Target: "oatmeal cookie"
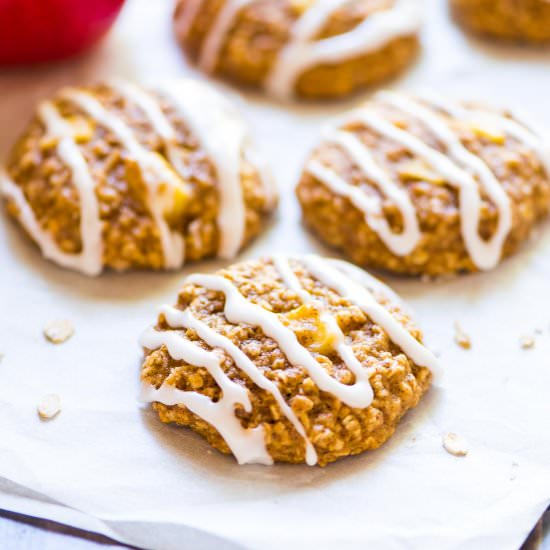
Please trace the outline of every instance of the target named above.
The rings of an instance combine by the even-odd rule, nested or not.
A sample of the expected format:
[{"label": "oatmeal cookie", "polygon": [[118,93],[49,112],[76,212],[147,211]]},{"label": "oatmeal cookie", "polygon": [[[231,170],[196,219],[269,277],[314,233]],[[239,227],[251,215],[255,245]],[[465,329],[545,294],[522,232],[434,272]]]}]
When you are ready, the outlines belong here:
[{"label": "oatmeal cookie", "polygon": [[175,12],[175,32],[186,53],[202,70],[251,87],[262,88],[272,95],[281,98],[288,98],[294,95],[310,99],[330,98],[343,96],[361,88],[394,76],[412,61],[418,49],[418,32],[420,25],[420,3],[416,0],[356,0],[350,1],[298,0],[179,0]]},{"label": "oatmeal cookie", "polygon": [[542,43],[550,41],[550,2],[546,0],[450,0],[451,11],[455,19],[466,28],[476,33],[500,39],[536,43]]},{"label": "oatmeal cookie", "polygon": [[326,242],[342,250],[356,263],[403,274],[434,276],[494,268],[503,258],[513,253],[529,235],[535,223],[548,212],[550,201],[550,146],[539,131],[515,113],[503,112],[472,104],[459,103],[430,92],[415,97],[394,92],[380,92],[372,100],[325,129],[321,143],[306,162],[297,190],[305,223]]},{"label": "oatmeal cookie", "polygon": [[428,388],[437,363],[435,357],[422,343],[422,336],[406,312],[406,308],[390,289],[358,268],[344,262],[310,255],[296,259],[278,256],[236,264],[213,275],[193,275],[187,278],[175,306],[163,306],[156,327],[149,329],[141,339],[146,354],[141,373],[143,401],[152,403],[162,422],[187,426],[202,435],[216,449],[235,456],[239,463],[272,463],[276,461],[325,465],[340,458],[379,447],[390,437],[405,412],[415,406]]},{"label": "oatmeal cookie", "polygon": [[96,86],[61,89],[53,99],[39,103],[36,116],[12,150],[0,181],[8,212],[18,220],[46,257],[63,266],[95,276],[105,267],[117,270],[138,269],[172,269],[180,267],[186,259],[195,260],[216,255],[230,259],[261,230],[263,218],[274,208],[275,198],[262,162],[251,143],[244,124],[230,103],[206,85],[190,80],[179,80],[148,91],[127,81],[113,80]]}]

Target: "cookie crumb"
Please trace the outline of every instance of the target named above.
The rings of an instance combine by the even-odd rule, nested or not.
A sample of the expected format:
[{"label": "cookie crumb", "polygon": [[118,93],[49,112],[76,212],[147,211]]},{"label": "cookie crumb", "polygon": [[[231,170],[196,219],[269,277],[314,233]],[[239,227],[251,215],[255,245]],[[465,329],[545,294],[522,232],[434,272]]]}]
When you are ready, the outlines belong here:
[{"label": "cookie crumb", "polygon": [[454,326],[455,328],[455,334],[454,339],[457,344],[464,349],[470,349],[472,346],[471,340],[469,335],[465,333],[458,322],[455,322]]},{"label": "cookie crumb", "polygon": [[69,320],[56,320],[51,322],[45,327],[44,331],[44,335],[49,342],[56,344],[60,344],[66,342],[74,333],[74,328],[72,324]]},{"label": "cookie crumb", "polygon": [[468,447],[466,441],[461,437],[455,433],[450,432],[444,436],[443,441],[443,446],[446,451],[454,456],[461,457],[468,455]]},{"label": "cookie crumb", "polygon": [[525,335],[520,338],[520,345],[522,349],[530,349],[534,347],[535,345],[535,341],[534,337],[527,335]]},{"label": "cookie crumb", "polygon": [[55,394],[46,394],[42,399],[37,408],[38,415],[43,419],[50,419],[56,416],[61,410],[61,401],[59,396]]}]

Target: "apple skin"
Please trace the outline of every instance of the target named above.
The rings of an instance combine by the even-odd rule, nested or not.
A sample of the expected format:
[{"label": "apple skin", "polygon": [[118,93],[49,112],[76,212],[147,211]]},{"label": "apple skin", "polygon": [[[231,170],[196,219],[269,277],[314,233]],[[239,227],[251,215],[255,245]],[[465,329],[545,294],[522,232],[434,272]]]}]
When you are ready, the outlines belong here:
[{"label": "apple skin", "polygon": [[108,30],[114,22],[122,7],[124,0],[0,0],[0,66],[40,63],[62,59],[79,54],[94,45]]}]

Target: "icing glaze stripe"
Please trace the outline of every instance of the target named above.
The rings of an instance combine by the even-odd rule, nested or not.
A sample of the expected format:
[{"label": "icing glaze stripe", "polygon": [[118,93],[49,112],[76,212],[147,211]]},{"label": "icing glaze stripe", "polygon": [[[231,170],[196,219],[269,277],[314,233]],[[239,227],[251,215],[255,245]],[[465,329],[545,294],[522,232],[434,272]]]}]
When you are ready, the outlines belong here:
[{"label": "icing glaze stripe", "polygon": [[373,276],[366,271],[346,261],[334,259],[325,259],[324,261],[346,275],[352,281],[364,287],[373,294],[377,293],[384,296],[397,306],[410,317],[414,316],[412,311],[408,304],[403,301],[400,296],[389,287]]},{"label": "icing glaze stripe", "polygon": [[421,100],[443,111],[457,119],[486,120],[490,121],[503,131],[516,139],[530,149],[534,150],[545,169],[550,178],[550,141],[544,136],[540,135],[522,120],[518,122],[501,114],[483,111],[460,104],[431,90],[427,91],[425,90],[418,95]]},{"label": "icing glaze stripe", "polygon": [[243,122],[231,104],[215,92],[193,81],[179,81],[162,86],[161,92],[166,95],[183,116],[191,131],[199,141],[213,163],[216,173],[220,205],[217,220],[220,235],[218,255],[225,259],[233,258],[239,250],[244,239],[246,214],[240,176],[240,170],[242,155],[249,143],[249,137]]},{"label": "icing glaze stripe", "polygon": [[62,96],[76,105],[91,116],[101,125],[111,131],[134,158],[140,167],[148,192],[148,206],[159,231],[165,262],[165,267],[171,270],[182,266],[184,259],[184,241],[181,234],[171,230],[164,217],[164,211],[167,200],[159,190],[162,184],[168,185],[168,195],[173,187],[180,187],[184,184],[177,175],[169,166],[160,155],[149,151],[140,145],[130,128],[116,115],[108,111],[89,93],[75,89],[67,89],[62,92]]},{"label": "icing glaze stripe", "polygon": [[162,111],[156,99],[147,92],[136,85],[130,82],[117,78],[113,78],[108,81],[109,86],[125,99],[130,101],[139,107],[144,113],[154,129],[162,139],[166,148],[166,153],[170,163],[181,177],[183,186],[188,175],[188,170],[182,160],[182,155],[179,154],[176,134],[174,129],[167,118]]},{"label": "icing glaze stripe", "polygon": [[78,254],[67,254],[62,251],[49,233],[43,230],[39,223],[19,186],[9,179],[6,173],[2,174],[2,193],[13,200],[19,210],[19,220],[32,238],[38,245],[44,257],[52,260],[62,266],[80,271],[91,276],[98,275],[102,269],[102,228],[94,182],[86,162],[74,139],[74,131],[51,102],[42,102],[38,108],[38,116],[45,128],[46,135],[58,139],[56,151],[63,163],[70,169],[73,182],[79,197],[80,205],[80,232],[82,251]]},{"label": "icing glaze stripe", "polygon": [[465,244],[474,263],[481,269],[490,269],[496,266],[500,260],[504,244],[512,225],[512,214],[510,200],[500,183],[484,161],[466,149],[461,142],[437,114],[427,109],[417,102],[404,96],[389,92],[384,92],[377,95],[380,100],[421,121],[446,147],[448,156],[460,167],[467,168],[470,174],[477,176],[480,184],[498,210],[498,226],[490,240],[483,240],[479,234],[478,230],[481,212],[481,196],[478,189],[475,196],[468,200],[463,200],[465,194],[462,183],[463,178],[454,180],[460,185],[460,202],[462,231]]},{"label": "icing glaze stripe", "polygon": [[295,291],[304,303],[312,304],[320,313],[320,320],[327,328],[329,333],[335,335],[336,339],[336,350],[344,362],[346,366],[355,376],[355,385],[362,388],[365,393],[365,400],[369,399],[369,406],[374,396],[372,388],[370,384],[368,369],[363,366],[355,355],[351,347],[346,344],[344,335],[335,318],[321,301],[317,299],[302,287],[294,272],[293,272],[287,259],[280,255],[276,255],[272,257],[273,263],[285,284]]},{"label": "icing glaze stripe", "polygon": [[[226,35],[228,34],[240,10],[254,0],[226,0],[223,5],[212,26],[205,38],[201,50],[199,60],[199,65],[205,72],[213,72],[217,64]],[[196,14],[201,13],[198,9]]]},{"label": "icing glaze stripe", "polygon": [[395,183],[392,179],[381,167],[377,165],[366,146],[356,137],[352,133],[341,130],[331,130],[325,137],[325,141],[337,144],[346,152],[367,178],[375,182],[382,193],[393,201],[399,209],[403,217],[404,227],[401,233],[395,233],[391,228],[382,209],[382,202],[378,197],[367,194],[360,187],[350,184],[333,171],[314,160],[308,163],[305,169],[336,193],[346,197],[360,210],[364,213],[366,222],[372,230],[376,232],[387,247],[396,255],[403,256],[413,251],[419,241],[421,236],[415,208],[406,191]]},{"label": "icing glaze stripe", "polygon": [[314,40],[315,36],[319,33],[338,9],[347,2],[343,0],[318,0],[308,9],[295,25],[291,39],[279,54],[274,66],[265,83],[267,91],[276,97],[287,98],[292,95],[296,81],[303,72],[317,65],[337,63],[371,52],[384,46],[398,37],[412,34],[418,30],[421,21],[420,4],[417,0],[396,0],[394,7],[373,14],[348,32],[319,40]]},{"label": "icing glaze stripe", "polygon": [[275,340],[291,364],[300,366],[306,369],[313,380],[319,388],[332,394],[351,407],[363,408],[368,406],[371,400],[369,392],[365,390],[365,382],[361,380],[351,386],[342,384],[328,375],[310,352],[300,344],[294,332],[282,323],[278,315],[263,308],[247,300],[229,280],[223,277],[215,275],[191,275],[187,281],[211,290],[222,292],[225,296],[224,313],[228,321],[236,324],[245,323],[262,328],[264,333]]},{"label": "icing glaze stripe", "polygon": [[223,392],[218,402],[213,402],[209,397],[193,391],[182,391],[171,385],[165,383],[158,388],[143,383],[140,398],[146,402],[156,401],[169,406],[181,404],[213,426],[225,440],[240,464],[256,462],[268,465],[274,463],[266,449],[263,426],[259,426],[253,429],[244,429],[235,414],[235,405],[242,404],[247,411],[251,411],[251,404],[246,390],[227,377],[221,368],[219,356],[215,353],[204,350],[174,331],[157,331],[151,328],[141,337],[141,344],[148,349],[157,349],[164,345],[173,359],[184,361],[191,365],[206,368]]},{"label": "icing glaze stripe", "polygon": [[57,151],[62,161],[71,168],[73,182],[77,190],[80,200],[80,231],[82,246],[81,256],[82,260],[81,269],[85,274],[96,275],[102,271],[102,256],[103,252],[102,233],[102,225],[99,212],[99,206],[95,191],[95,183],[85,159],[74,139],[73,129],[63,118],[59,112],[51,102],[43,102],[38,109],[39,116],[45,125],[47,134],[56,137],[61,138],[57,146]]},{"label": "icing glaze stripe", "polygon": [[182,311],[169,306],[162,306],[161,311],[171,327],[182,327],[194,329],[202,340],[212,347],[224,350],[233,360],[236,366],[240,369],[259,387],[271,394],[279,406],[282,412],[305,441],[306,449],[306,462],[310,465],[317,464],[317,455],[313,446],[309,440],[303,426],[291,408],[284,399],[277,385],[265,377],[254,363],[245,353],[228,338],[218,333],[203,322],[193,316],[189,309]]},{"label": "icing glaze stripe", "polygon": [[360,285],[335,266],[315,255],[307,255],[302,260],[309,272],[323,284],[332,289],[358,307],[386,332],[394,344],[400,347],[406,355],[412,359],[417,365],[429,368],[435,375],[439,375],[440,369],[436,358],[431,351],[412,336],[393,316],[385,307],[378,303],[367,287]]},{"label": "icing glaze stripe", "polygon": [[[301,17],[296,21],[291,29],[288,42],[277,55],[273,66],[264,83],[266,90],[273,95],[286,98],[292,95],[297,80],[304,71],[317,65],[342,62],[353,57],[363,55],[382,47],[398,37],[413,34],[419,29],[421,21],[420,1],[416,0],[396,0],[395,4],[386,10],[374,13],[348,32],[319,40],[315,39],[336,11],[346,4],[350,0],[317,0],[311,4]],[[199,53],[198,65],[206,72],[215,72],[225,40],[237,18],[239,12],[254,0],[226,0],[205,37]],[[200,12],[197,2],[186,2],[178,29],[180,35],[187,36]]]}]

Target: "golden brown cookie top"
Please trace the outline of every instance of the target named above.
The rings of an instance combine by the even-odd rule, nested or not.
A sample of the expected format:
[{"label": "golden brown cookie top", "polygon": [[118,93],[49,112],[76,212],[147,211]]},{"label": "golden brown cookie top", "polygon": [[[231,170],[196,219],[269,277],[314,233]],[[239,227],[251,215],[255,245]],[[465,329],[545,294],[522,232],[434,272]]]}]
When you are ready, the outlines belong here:
[{"label": "golden brown cookie top", "polygon": [[245,126],[230,103],[207,86],[191,80],[174,81],[151,91],[118,79],[98,86],[62,89],[52,100],[42,101],[28,130],[15,146],[9,159],[2,189],[12,211],[45,255],[62,265],[91,275],[98,274],[105,264],[118,270],[129,267],[174,268],[181,266],[186,256],[192,258],[216,254],[232,258],[252,233],[257,232],[257,214],[270,209],[274,199],[266,174],[262,173]]},{"label": "golden brown cookie top", "polygon": [[315,179],[336,195],[344,197],[362,214],[367,225],[394,257],[405,258],[418,250],[441,220],[456,223],[465,251],[478,270],[492,269],[500,260],[508,238],[516,225],[523,221],[533,224],[536,214],[521,218],[531,198],[538,193],[538,188],[548,190],[550,186],[550,146],[543,136],[517,116],[470,104],[459,103],[430,92],[415,97],[394,92],[380,92],[371,102],[341,118],[324,132],[322,142],[305,166],[304,177]]},{"label": "golden brown cookie top", "polygon": [[512,2],[508,0],[449,0],[451,11],[455,19],[463,26],[469,30],[481,35],[500,40],[526,42],[541,44],[550,41],[550,2],[546,0],[524,0]]},{"label": "golden brown cookie top", "polygon": [[[348,436],[341,434],[341,442],[331,449],[314,443],[322,436],[323,419],[331,419],[333,431],[344,431],[335,412],[354,411],[365,421],[371,413],[366,412],[371,406],[384,408],[391,400],[400,413],[388,420],[392,431],[401,414],[414,403],[429,384],[429,370],[437,369],[437,360],[421,342],[421,334],[399,304],[399,299],[384,285],[361,270],[344,262],[308,255],[297,260],[279,256],[236,264],[213,275],[193,275],[188,278],[175,307],[162,306],[158,325],[146,332],[141,341],[147,355],[142,374],[144,400],[188,409],[216,430],[239,461],[271,463],[274,457],[295,462],[324,463],[365,448],[370,433],[366,426],[363,440],[357,441],[354,452]],[[266,434],[281,417],[293,435],[290,457],[270,446]]]}]

